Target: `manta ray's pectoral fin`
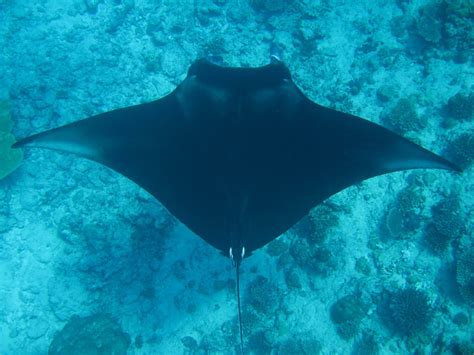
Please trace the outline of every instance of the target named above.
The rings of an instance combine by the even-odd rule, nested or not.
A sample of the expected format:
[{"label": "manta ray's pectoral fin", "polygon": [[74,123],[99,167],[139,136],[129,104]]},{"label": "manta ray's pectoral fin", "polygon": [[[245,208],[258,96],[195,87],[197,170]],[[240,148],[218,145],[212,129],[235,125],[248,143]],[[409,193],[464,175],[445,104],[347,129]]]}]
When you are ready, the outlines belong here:
[{"label": "manta ray's pectoral fin", "polygon": [[372,177],[392,172],[411,169],[441,169],[452,170],[460,172],[460,168],[451,162],[404,138],[383,127],[361,118],[320,106],[307,100],[304,111],[307,117],[319,117],[309,120],[312,132],[316,135],[317,141],[310,144],[316,155],[323,153],[327,155],[325,159],[320,158],[315,160],[324,163],[324,167],[333,178],[342,180],[342,189],[356,182]]},{"label": "manta ray's pectoral fin", "polygon": [[33,135],[16,142],[12,147],[16,148],[25,147],[34,147],[50,149],[78,155],[108,165],[114,169],[119,160],[124,160],[133,151],[139,154],[151,142],[146,140],[153,135],[155,143],[160,144],[156,138],[160,138],[160,133],[177,110],[172,95],[159,100],[144,104],[118,109]]}]

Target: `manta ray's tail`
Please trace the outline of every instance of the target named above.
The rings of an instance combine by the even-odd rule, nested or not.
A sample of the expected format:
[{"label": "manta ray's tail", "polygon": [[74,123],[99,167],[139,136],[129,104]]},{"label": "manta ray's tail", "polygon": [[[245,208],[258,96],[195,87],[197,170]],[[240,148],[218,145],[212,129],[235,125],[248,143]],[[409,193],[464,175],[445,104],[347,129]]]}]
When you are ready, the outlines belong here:
[{"label": "manta ray's tail", "polygon": [[240,269],[239,271],[240,262],[236,262],[238,263],[235,263],[236,273],[236,287],[237,293],[238,313],[239,322],[240,340],[240,344],[241,354],[244,354],[243,339],[243,335],[242,318],[241,314],[240,293]]}]

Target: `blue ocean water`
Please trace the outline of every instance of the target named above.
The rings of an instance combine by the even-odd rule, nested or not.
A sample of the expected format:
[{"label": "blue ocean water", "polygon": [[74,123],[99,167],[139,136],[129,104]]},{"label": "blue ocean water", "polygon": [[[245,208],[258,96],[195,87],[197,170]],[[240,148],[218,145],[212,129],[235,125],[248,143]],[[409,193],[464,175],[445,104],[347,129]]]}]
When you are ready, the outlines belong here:
[{"label": "blue ocean water", "polygon": [[[298,225],[244,261],[241,267],[241,291],[246,354],[352,354],[434,353],[473,354],[474,332],[472,321],[474,290],[473,210],[474,104],[474,10],[471,0],[411,1],[226,0],[177,1],[90,0],[29,2],[0,0],[0,101],[0,127],[11,116],[14,136],[21,137],[109,110],[153,100],[169,93],[183,80],[190,64],[197,58],[212,56],[229,66],[257,66],[266,64],[275,53],[287,64],[297,85],[315,102],[377,122],[434,151],[446,156],[465,168],[462,174],[434,171],[403,172],[374,178],[345,190],[312,211]],[[182,354],[231,354],[239,351],[235,274],[231,262],[176,221],[156,200],[127,179],[95,163],[69,155],[31,149],[19,167],[0,181],[0,353],[5,354]],[[0,130],[0,162],[11,153],[2,143],[6,133]]]}]

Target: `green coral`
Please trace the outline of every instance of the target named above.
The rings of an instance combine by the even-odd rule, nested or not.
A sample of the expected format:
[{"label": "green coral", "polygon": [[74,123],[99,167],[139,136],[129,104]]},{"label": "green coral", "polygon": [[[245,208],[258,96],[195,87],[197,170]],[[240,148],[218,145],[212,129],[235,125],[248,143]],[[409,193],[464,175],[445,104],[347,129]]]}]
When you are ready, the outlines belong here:
[{"label": "green coral", "polygon": [[9,102],[5,100],[0,100],[0,179],[4,178],[18,167],[23,157],[22,151],[18,149],[12,149],[11,145],[16,142],[14,136],[10,133],[13,125],[11,119]]}]

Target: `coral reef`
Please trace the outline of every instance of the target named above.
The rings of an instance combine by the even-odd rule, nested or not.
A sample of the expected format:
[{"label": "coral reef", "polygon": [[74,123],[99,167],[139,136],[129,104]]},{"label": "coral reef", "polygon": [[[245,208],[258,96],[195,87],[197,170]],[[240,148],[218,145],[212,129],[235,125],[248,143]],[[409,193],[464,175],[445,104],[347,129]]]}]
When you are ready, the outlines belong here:
[{"label": "coral reef", "polygon": [[135,348],[140,349],[143,347],[143,336],[139,334],[135,337],[134,344]]},{"label": "coral reef", "polygon": [[84,2],[88,11],[92,14],[95,14],[97,11],[99,3],[103,2],[100,0],[84,0]]},{"label": "coral reef", "polygon": [[380,350],[380,344],[384,343],[379,340],[374,334],[364,333],[360,338],[354,345],[352,355],[373,355],[378,354]]},{"label": "coral reef", "polygon": [[436,228],[434,223],[430,223],[425,229],[423,234],[425,243],[432,253],[439,255],[446,251],[451,241],[454,236],[450,233],[448,234],[442,233]]},{"label": "coral reef", "polygon": [[[184,353],[203,353],[208,354],[227,353],[231,353],[230,349],[232,349],[236,344],[237,338],[231,339],[224,337],[222,331],[218,329],[216,329],[203,336],[199,345],[199,349],[192,351],[189,348],[185,349]],[[189,339],[187,336],[183,345],[192,347],[196,344],[193,343],[194,338]]]},{"label": "coral reef", "polygon": [[446,16],[446,23],[444,28],[445,36],[445,44],[447,48],[452,49],[453,60],[458,63],[466,63],[471,56],[470,54],[474,45],[474,33],[472,30],[472,19],[474,15],[474,12],[471,0],[444,0],[443,2],[447,5]]},{"label": "coral reef", "polygon": [[340,299],[332,305],[330,312],[331,319],[336,325],[338,334],[344,339],[349,339],[354,337],[359,332],[359,325],[361,321],[367,313],[369,305],[362,300],[360,296],[351,294]]},{"label": "coral reef", "polygon": [[[272,351],[272,345],[268,342],[265,331],[257,331],[252,334],[248,339],[247,345],[248,351],[248,353],[253,354],[270,354]],[[238,351],[234,352],[238,354]]]},{"label": "coral reef", "polygon": [[456,355],[472,355],[474,352],[474,345],[468,342],[461,342],[459,343],[455,343],[451,344],[451,354]]},{"label": "coral reef", "polygon": [[431,251],[436,254],[441,254],[446,250],[450,242],[460,234],[463,226],[463,221],[460,214],[459,196],[453,194],[442,200],[432,208],[432,217],[433,223],[431,223],[425,228],[424,237],[425,242]]},{"label": "coral reef", "polygon": [[283,11],[292,5],[295,1],[293,0],[250,0],[249,2],[252,7],[257,11],[268,12],[274,13],[277,12],[281,12]]},{"label": "coral reef", "polygon": [[247,290],[247,301],[256,311],[261,313],[268,314],[275,309],[279,303],[278,290],[268,279],[262,276],[257,276],[253,282],[249,286]]},{"label": "coral reef", "polygon": [[384,309],[382,310],[383,318],[387,326],[401,336],[412,336],[426,329],[430,323],[432,318],[433,312],[432,308],[429,303],[427,295],[424,292],[411,288],[397,291],[389,294],[388,302],[384,305]]},{"label": "coral reef", "polygon": [[371,268],[369,260],[365,257],[359,257],[361,258],[357,258],[355,264],[355,270],[360,273],[366,276],[369,276],[371,272]]},{"label": "coral reef", "polygon": [[458,250],[456,257],[456,279],[459,289],[461,295],[465,302],[469,305],[474,304],[474,251],[471,244],[471,248],[466,248],[462,250]]},{"label": "coral reef", "polygon": [[119,324],[109,316],[105,314],[95,314],[95,315],[84,317],[73,316],[60,332],[56,334],[49,348],[49,355],[59,354],[126,354],[131,341],[129,335],[123,332]]},{"label": "coral reef", "polygon": [[311,273],[315,273],[322,276],[326,276],[328,274],[329,270],[334,268],[337,261],[334,256],[334,254],[330,249],[325,246],[314,246],[308,243],[308,241],[304,239],[297,239],[290,245],[290,254],[293,258],[299,267]]},{"label": "coral reef", "polygon": [[430,2],[424,6],[419,9],[419,15],[416,21],[416,26],[418,34],[426,41],[434,44],[439,43],[442,39],[444,27],[445,11],[445,5],[441,2]]},{"label": "coral reef", "polygon": [[459,196],[455,194],[451,194],[451,195],[443,199],[437,204],[432,208],[432,218],[434,221],[435,228],[440,232],[446,234],[451,233],[455,235],[460,233],[463,227],[464,223],[463,219],[460,214],[460,207]]},{"label": "coral reef", "polygon": [[469,317],[463,312],[459,312],[455,314],[453,318],[453,323],[459,326],[464,326],[468,324],[469,322]]},{"label": "coral reef", "polygon": [[285,280],[287,287],[291,289],[291,288],[296,289],[300,289],[302,288],[302,284],[301,283],[300,278],[297,272],[293,270],[286,272],[285,273]]},{"label": "coral reef", "polygon": [[447,111],[449,115],[453,118],[461,120],[465,119],[468,120],[473,120],[474,108],[474,93],[466,94],[459,92],[453,96],[448,100],[447,107]]},{"label": "coral reef", "polygon": [[278,353],[285,354],[312,355],[316,355],[322,352],[322,346],[320,342],[314,336],[313,332],[308,332],[306,333],[296,334],[283,343],[281,345]]},{"label": "coral reef", "polygon": [[385,217],[383,229],[388,231],[391,237],[403,239],[408,237],[408,233],[415,231],[421,224],[421,220],[420,211],[423,207],[425,203],[425,198],[418,185],[418,181],[416,175],[411,175],[408,179],[408,185],[402,190],[398,194],[396,199],[390,206]]},{"label": "coral reef", "polygon": [[310,245],[319,245],[325,241],[327,236],[331,229],[337,226],[339,222],[339,218],[336,210],[334,206],[327,204],[322,204],[310,211],[309,215],[300,220],[293,228],[297,235],[307,240]]},{"label": "coral reef", "polygon": [[460,135],[453,141],[450,144],[445,150],[445,155],[449,158],[455,163],[459,165],[461,168],[466,169],[471,165],[474,159],[474,131],[469,131]]},{"label": "coral reef", "polygon": [[398,133],[405,134],[410,131],[417,131],[421,130],[424,126],[424,121],[418,114],[414,103],[411,99],[407,98],[401,98],[392,108],[385,111],[382,115],[382,121],[386,124],[392,129]]},{"label": "coral reef", "polygon": [[181,337],[181,341],[183,345],[183,346],[191,351],[193,351],[197,350],[198,346],[198,344],[196,340],[192,337],[190,336],[186,336],[182,338]]},{"label": "coral reef", "polygon": [[275,256],[273,257],[279,256],[286,252],[288,248],[287,244],[281,239],[283,238],[278,238],[270,242],[266,248],[267,253],[271,256]]},{"label": "coral reef", "polygon": [[6,100],[0,100],[0,179],[4,178],[16,169],[20,164],[23,157],[23,152],[19,149],[12,149],[11,146],[15,141],[14,136],[10,132],[12,128],[12,123],[11,119],[9,102]]}]

